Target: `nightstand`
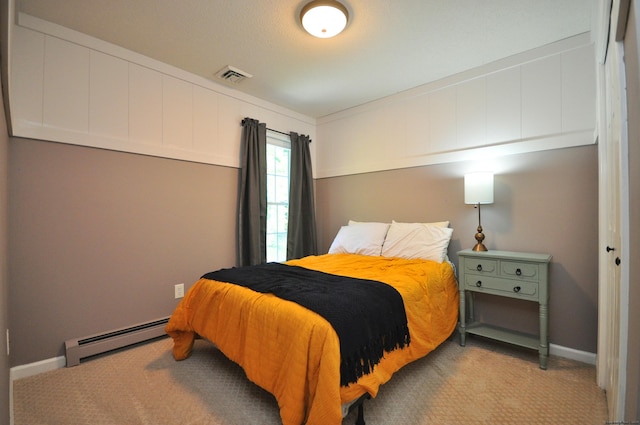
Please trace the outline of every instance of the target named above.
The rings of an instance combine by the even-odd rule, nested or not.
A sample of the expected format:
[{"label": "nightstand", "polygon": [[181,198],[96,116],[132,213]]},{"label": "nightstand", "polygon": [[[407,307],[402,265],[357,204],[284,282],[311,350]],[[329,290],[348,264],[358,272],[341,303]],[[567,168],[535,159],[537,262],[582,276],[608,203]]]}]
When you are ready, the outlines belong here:
[{"label": "nightstand", "polygon": [[[504,251],[492,251],[478,252],[467,249],[458,252],[459,260],[460,320],[459,326],[460,344],[464,347],[466,334],[473,334],[537,350],[539,354],[540,368],[546,370],[549,350],[548,333],[548,304],[549,298],[548,283],[550,255]],[[516,331],[474,321],[473,302],[473,293],[481,293],[536,302],[539,304],[539,336],[527,334]],[[469,302],[469,323],[467,324],[465,304]],[[465,297],[468,291],[469,297]]]}]

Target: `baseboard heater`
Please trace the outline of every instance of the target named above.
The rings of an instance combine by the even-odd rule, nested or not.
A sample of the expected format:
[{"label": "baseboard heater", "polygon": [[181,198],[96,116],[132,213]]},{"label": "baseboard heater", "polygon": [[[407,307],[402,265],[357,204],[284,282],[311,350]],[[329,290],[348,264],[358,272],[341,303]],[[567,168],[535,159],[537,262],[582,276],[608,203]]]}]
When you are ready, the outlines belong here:
[{"label": "baseboard heater", "polygon": [[65,341],[66,361],[66,366],[69,367],[80,364],[80,360],[89,357],[159,337],[165,335],[165,327],[170,317],[163,318],[140,324],[78,339],[72,339]]}]

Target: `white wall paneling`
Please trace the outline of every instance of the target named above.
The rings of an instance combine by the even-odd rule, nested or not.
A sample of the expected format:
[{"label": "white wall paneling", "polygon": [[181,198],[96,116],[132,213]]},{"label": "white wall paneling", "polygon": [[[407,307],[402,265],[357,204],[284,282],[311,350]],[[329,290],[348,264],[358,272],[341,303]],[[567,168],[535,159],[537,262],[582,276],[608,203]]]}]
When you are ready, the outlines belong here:
[{"label": "white wall paneling", "polygon": [[219,110],[219,95],[212,91],[198,86],[193,86],[193,149],[213,156],[220,148],[217,143],[218,139],[218,135],[217,131],[219,124],[218,118]]},{"label": "white wall paneling", "polygon": [[[239,159],[234,158],[240,158],[240,147],[239,143],[234,143],[237,139],[239,142],[241,135],[241,120],[245,117],[249,117],[256,118],[252,114],[242,110],[243,102],[232,97],[224,96],[219,96],[219,101],[218,120],[220,124],[218,131],[219,154],[236,160],[232,163],[239,163]],[[223,125],[223,123],[231,123],[231,125]]]},{"label": "white wall paneling", "polygon": [[478,154],[498,155],[595,143],[595,92],[594,49],[587,33],[373,102],[316,120],[107,43],[24,14],[18,14],[20,25],[13,25],[10,50],[9,105],[14,135],[236,167],[239,161],[240,121],[247,116],[266,122],[271,129],[309,134],[314,141],[311,147],[315,177],[322,177],[463,160]]},{"label": "white wall paneling", "polygon": [[407,157],[411,157],[424,155],[428,153],[430,148],[431,118],[425,111],[428,110],[429,98],[428,94],[423,94],[407,99],[404,105],[403,114],[406,118],[403,134],[405,152]]},{"label": "white wall paneling", "polygon": [[592,46],[585,46],[580,48],[564,52],[562,58],[562,132],[579,131],[591,127],[596,120],[596,113],[593,105],[596,94],[596,87],[594,83],[596,79],[596,67]]},{"label": "white wall paneling", "polygon": [[456,86],[456,110],[457,128],[456,149],[462,149],[483,146],[486,144],[486,129],[487,123],[486,110],[486,77],[481,77]]},{"label": "white wall paneling", "polygon": [[89,132],[101,136],[112,137],[122,140],[128,140],[129,111],[128,92],[129,71],[127,62],[118,58],[95,51],[90,51],[90,67]]},{"label": "white wall paneling", "polygon": [[[403,150],[399,148],[399,144],[404,138],[404,124],[402,121],[395,119],[395,112],[399,107],[394,104],[388,104],[386,107],[372,111],[374,120],[378,126],[371,126],[364,122],[361,127],[367,128],[365,136],[366,140],[364,146],[360,146],[364,151],[368,152],[373,163],[384,165],[387,161],[387,159],[394,156],[396,150]],[[354,159],[359,162],[359,156]],[[322,139],[319,143],[325,143]],[[359,117],[364,120],[364,116]]]},{"label": "white wall paneling", "polygon": [[319,119],[317,131],[321,138],[318,177],[325,177],[472,159],[595,143],[595,91],[594,48],[587,33],[441,80],[358,107]]},{"label": "white wall paneling", "polygon": [[486,136],[488,141],[499,143],[521,139],[522,127],[521,117],[522,113],[520,88],[521,84],[521,76],[519,67],[514,67],[487,75],[486,80],[486,94],[487,98],[486,109]]},{"label": "white wall paneling", "polygon": [[[239,163],[241,120],[247,116],[257,119],[280,131],[294,131],[316,137],[316,119],[283,108],[119,47],[19,12],[17,24],[11,26],[9,93],[9,108],[14,136],[76,144],[177,159],[236,167]],[[317,142],[311,145],[312,161],[315,161]]]},{"label": "white wall paneling", "polygon": [[135,144],[147,144],[159,146],[162,142],[162,126],[163,112],[162,108],[163,104],[162,91],[162,74],[151,69],[134,64],[129,64],[129,141]]},{"label": "white wall paneling", "polygon": [[430,146],[429,153],[453,150],[457,149],[457,130],[456,107],[456,97],[457,93],[455,85],[434,92],[429,94],[428,113],[431,119],[430,132]]},{"label": "white wall paneling", "polygon": [[[360,117],[359,115],[349,117],[351,119],[337,120],[333,122],[334,126],[326,133],[323,131],[327,128],[318,128],[318,136],[321,141],[321,146],[318,150],[318,164],[331,164],[335,167],[340,169],[352,167],[355,164],[361,163],[362,159],[367,157],[368,152],[365,145],[367,138],[358,133],[360,126],[358,125]],[[340,136],[339,140],[332,137],[338,133]],[[340,147],[336,146],[336,142],[342,143]],[[363,141],[363,144],[355,143],[357,141]]]},{"label": "white wall paneling", "polygon": [[163,75],[163,141],[164,145],[176,147],[182,149],[192,149],[193,145],[193,101],[192,84],[169,76]]},{"label": "white wall paneling", "polygon": [[522,93],[522,137],[525,139],[561,133],[562,129],[561,121],[562,99],[561,74],[561,55],[556,55],[522,65],[521,71],[522,75],[521,87]]},{"label": "white wall paneling", "polygon": [[42,127],[43,123],[42,111],[43,99],[44,54],[45,48],[43,34],[24,29],[16,26],[14,33],[14,45],[12,51],[12,62],[10,91],[9,95],[13,102],[11,102],[11,112],[14,132],[24,128]]},{"label": "white wall paneling", "polygon": [[53,37],[45,36],[44,69],[43,121],[46,126],[73,132],[88,133],[89,121],[89,79],[90,59],[89,50],[77,45]]}]

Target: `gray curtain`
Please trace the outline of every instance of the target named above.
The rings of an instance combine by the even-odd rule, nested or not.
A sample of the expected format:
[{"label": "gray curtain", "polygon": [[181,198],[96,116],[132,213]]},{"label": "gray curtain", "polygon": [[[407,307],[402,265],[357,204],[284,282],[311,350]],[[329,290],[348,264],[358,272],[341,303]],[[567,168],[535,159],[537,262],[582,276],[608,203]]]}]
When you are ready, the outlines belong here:
[{"label": "gray curtain", "polygon": [[290,184],[287,238],[287,260],[317,254],[317,242],[314,201],[312,167],[309,146],[311,142],[308,136],[290,132],[291,146]]},{"label": "gray curtain", "polygon": [[266,262],[266,238],[267,204],[266,163],[266,124],[246,117],[242,122],[240,185],[238,211],[238,220],[237,261],[239,266],[261,264]]}]

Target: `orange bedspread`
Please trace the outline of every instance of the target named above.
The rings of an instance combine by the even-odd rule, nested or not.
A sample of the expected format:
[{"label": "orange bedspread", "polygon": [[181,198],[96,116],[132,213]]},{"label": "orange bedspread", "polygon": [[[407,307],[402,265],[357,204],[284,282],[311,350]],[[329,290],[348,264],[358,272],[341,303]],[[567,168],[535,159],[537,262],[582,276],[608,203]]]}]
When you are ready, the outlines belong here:
[{"label": "orange bedspread", "polygon": [[456,325],[458,316],[458,289],[452,268],[448,263],[346,254],[327,254],[294,260],[287,263],[320,271],[353,277],[377,280],[394,286],[403,297],[411,338],[410,347],[386,354],[374,371],[347,387],[340,387],[340,357],[338,336],[328,322],[317,314],[292,302],[280,299],[270,294],[262,294],[237,285],[201,279],[189,290],[172,315],[165,330],[174,340],[173,354],[176,361],[189,357],[196,333],[211,341],[229,358],[242,366],[249,379],[275,396],[279,405],[283,425],[337,425],[342,423],[341,405],[354,400],[366,392],[375,398],[380,385],[388,381],[395,372],[408,363],[426,355],[449,337]]}]

